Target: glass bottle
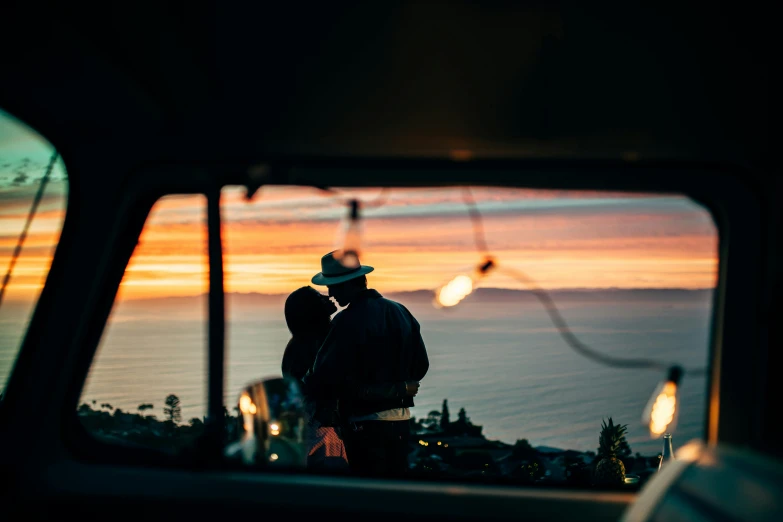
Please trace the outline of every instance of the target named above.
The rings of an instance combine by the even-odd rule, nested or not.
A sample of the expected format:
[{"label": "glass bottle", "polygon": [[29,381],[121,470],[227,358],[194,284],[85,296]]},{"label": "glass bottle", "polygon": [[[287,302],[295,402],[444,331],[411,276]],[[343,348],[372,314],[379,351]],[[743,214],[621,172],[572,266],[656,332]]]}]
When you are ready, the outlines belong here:
[{"label": "glass bottle", "polygon": [[672,442],[672,435],[669,433],[665,433],[663,436],[663,448],[659,465],[658,471],[660,471],[670,462],[675,460]]}]

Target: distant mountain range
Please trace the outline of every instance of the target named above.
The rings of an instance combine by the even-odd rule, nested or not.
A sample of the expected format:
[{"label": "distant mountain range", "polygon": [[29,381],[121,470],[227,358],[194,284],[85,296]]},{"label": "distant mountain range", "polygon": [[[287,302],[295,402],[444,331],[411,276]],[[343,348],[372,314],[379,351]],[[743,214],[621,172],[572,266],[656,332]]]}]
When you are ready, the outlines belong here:
[{"label": "distant mountain range", "polygon": [[[652,301],[708,301],[711,297],[714,289],[585,289],[552,290],[547,292],[556,301],[591,301],[633,301],[637,300]],[[207,294],[191,296],[179,296],[125,300],[121,306],[126,309],[153,305],[165,308],[191,308],[207,305]],[[282,307],[288,294],[268,294],[252,292],[248,293],[237,292],[226,294],[227,307],[268,306]],[[469,298],[471,302],[518,302],[536,299],[533,294],[525,290],[498,288],[479,288]],[[429,290],[410,291],[385,293],[384,296],[405,303],[428,303],[432,301],[433,292]],[[4,306],[10,309],[29,308],[31,302],[5,301]]]},{"label": "distant mountain range", "polygon": [[[691,299],[702,300],[711,298],[714,289],[569,289],[547,291],[554,300],[582,301],[625,300],[684,300]],[[516,289],[494,288],[479,288],[470,297],[470,301],[487,302],[495,302],[516,301],[535,298],[529,291]],[[270,294],[251,292],[247,293],[235,292],[226,294],[227,305],[269,305],[282,306],[288,294]],[[154,302],[160,305],[172,306],[203,303],[205,307],[207,303],[207,294],[193,296],[179,296],[129,300],[124,304]],[[385,293],[384,296],[403,302],[430,302],[433,297],[433,292],[429,290],[410,291]]]},{"label": "distant mountain range", "polygon": [[[703,298],[712,296],[713,289],[621,289],[617,288],[601,289],[584,289],[566,289],[548,290],[547,292],[553,299],[582,300],[626,299],[637,298],[648,300],[653,299],[665,300],[683,298]],[[527,298],[536,299],[530,291],[521,289],[493,288],[479,288],[470,296],[470,300],[495,302],[509,300],[517,300]],[[388,294],[389,297],[401,300],[432,300],[433,292],[429,290],[416,290],[416,291],[392,293]]]}]

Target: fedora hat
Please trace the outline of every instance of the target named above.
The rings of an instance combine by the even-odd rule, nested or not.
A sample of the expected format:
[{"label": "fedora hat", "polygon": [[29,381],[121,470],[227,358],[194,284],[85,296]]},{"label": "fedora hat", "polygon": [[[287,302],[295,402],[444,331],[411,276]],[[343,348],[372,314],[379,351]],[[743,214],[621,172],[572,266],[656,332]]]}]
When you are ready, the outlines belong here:
[{"label": "fedora hat", "polygon": [[354,268],[346,267],[333,257],[336,251],[332,251],[321,258],[321,272],[312,277],[311,282],[316,285],[325,286],[339,284],[367,274],[374,270],[373,266],[360,265]]}]

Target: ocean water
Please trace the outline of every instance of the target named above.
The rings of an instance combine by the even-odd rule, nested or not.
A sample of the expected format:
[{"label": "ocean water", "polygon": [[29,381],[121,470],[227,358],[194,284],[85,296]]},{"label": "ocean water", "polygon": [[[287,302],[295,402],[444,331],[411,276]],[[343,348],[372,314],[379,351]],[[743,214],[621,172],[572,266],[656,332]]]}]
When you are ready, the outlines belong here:
[{"label": "ocean water", "polygon": [[[580,450],[596,450],[602,420],[611,416],[616,423],[628,424],[631,449],[648,455],[660,451],[660,441],[650,439],[641,420],[641,412],[662,374],[654,371],[608,369],[576,353],[562,341],[543,309],[527,294],[518,293],[469,299],[454,310],[437,310],[421,297],[399,298],[420,321],[431,365],[411,413],[420,419],[433,410],[441,410],[443,400],[447,398],[452,420],[463,407],[473,423],[482,425],[486,437],[511,443],[525,437],[534,445]],[[206,300],[193,297],[187,301],[167,300],[122,303],[114,309],[82,395],[82,402],[108,403],[127,411],[135,411],[140,403],[151,403],[160,419],[165,397],[173,393],[181,399],[183,421],[206,414]],[[558,299],[558,306],[578,337],[598,350],[617,356],[645,356],[696,368],[707,365],[711,292],[641,292],[592,292]],[[280,375],[280,361],[289,336],[282,313],[282,298],[228,300],[226,401],[231,409],[242,386],[259,378]],[[707,379],[686,374],[682,384],[679,422],[674,433],[675,447],[704,434]],[[5,379],[13,361],[23,323],[4,317],[0,323],[0,378]]]}]

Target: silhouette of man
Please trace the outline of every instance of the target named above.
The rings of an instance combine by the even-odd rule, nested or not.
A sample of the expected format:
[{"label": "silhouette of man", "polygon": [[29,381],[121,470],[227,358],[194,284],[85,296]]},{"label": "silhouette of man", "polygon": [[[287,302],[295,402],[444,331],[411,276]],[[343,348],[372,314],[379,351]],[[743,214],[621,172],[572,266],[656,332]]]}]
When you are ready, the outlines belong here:
[{"label": "silhouette of man", "polygon": [[[373,271],[373,267],[359,264],[353,268],[343,266],[330,252],[321,259],[322,271],[312,278],[312,284],[327,286],[330,295],[342,307],[349,306],[334,317],[331,327],[312,367],[304,378],[305,387],[311,392],[338,399],[342,434],[351,470],[363,475],[382,476],[401,476],[408,468],[407,460],[410,449],[410,408],[420,380],[424,377],[429,367],[428,355],[421,336],[419,323],[403,305],[384,298],[375,290],[367,288],[367,274]],[[392,398],[363,395],[361,391],[383,385],[402,387]]]}]

